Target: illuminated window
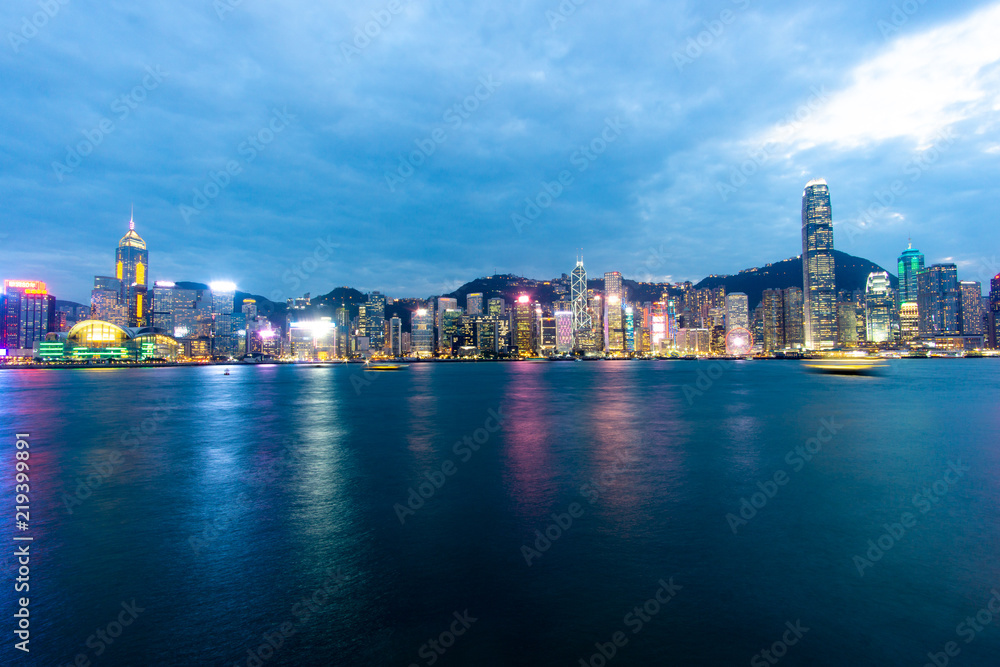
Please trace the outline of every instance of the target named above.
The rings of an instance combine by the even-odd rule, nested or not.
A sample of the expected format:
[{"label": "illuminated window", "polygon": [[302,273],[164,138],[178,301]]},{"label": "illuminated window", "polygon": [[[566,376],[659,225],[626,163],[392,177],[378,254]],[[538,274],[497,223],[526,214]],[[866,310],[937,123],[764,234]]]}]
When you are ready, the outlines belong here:
[{"label": "illuminated window", "polygon": [[[137,317],[142,318],[143,316],[143,295],[139,294],[135,296],[136,298]],[[141,267],[141,263],[139,266]]]},{"label": "illuminated window", "polygon": [[142,262],[138,262],[136,266],[136,282],[141,285],[145,284],[145,268]]},{"label": "illuminated window", "polygon": [[120,280],[123,276],[123,265],[120,259],[117,263],[116,268],[116,278]]}]

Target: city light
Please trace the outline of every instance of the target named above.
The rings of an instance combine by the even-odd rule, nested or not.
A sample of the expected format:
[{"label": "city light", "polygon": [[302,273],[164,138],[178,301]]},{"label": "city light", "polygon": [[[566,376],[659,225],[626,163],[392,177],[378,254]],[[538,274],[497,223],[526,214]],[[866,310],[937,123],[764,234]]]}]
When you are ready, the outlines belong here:
[{"label": "city light", "polygon": [[227,281],[214,281],[209,284],[210,290],[213,292],[232,292],[236,291],[237,287],[235,283]]},{"label": "city light", "polygon": [[517,300],[518,303],[522,303],[522,304],[531,302],[529,296],[525,295],[520,295]]}]

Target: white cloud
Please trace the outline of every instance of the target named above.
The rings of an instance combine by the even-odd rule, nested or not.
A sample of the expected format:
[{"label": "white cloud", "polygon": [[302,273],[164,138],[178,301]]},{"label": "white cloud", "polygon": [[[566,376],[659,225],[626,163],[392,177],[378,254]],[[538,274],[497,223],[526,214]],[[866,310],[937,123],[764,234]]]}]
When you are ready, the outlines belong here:
[{"label": "white cloud", "polygon": [[1000,81],[988,68],[1000,59],[1000,2],[959,20],[910,36],[900,37],[877,57],[853,69],[850,86],[831,94],[827,103],[804,122],[791,127],[781,124],[770,128],[749,143],[756,145],[776,144],[793,152],[830,144],[842,150],[858,149],[890,139],[911,138],[919,148],[927,148],[944,129],[962,121],[978,119],[988,122],[1000,105]]}]

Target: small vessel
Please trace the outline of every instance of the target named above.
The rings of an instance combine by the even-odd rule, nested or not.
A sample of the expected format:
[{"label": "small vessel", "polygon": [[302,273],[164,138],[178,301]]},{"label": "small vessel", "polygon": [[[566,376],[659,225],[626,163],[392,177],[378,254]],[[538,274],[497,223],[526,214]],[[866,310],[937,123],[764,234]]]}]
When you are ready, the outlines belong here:
[{"label": "small vessel", "polygon": [[224,375],[228,376],[230,373],[229,369],[227,369],[224,371]]},{"label": "small vessel", "polygon": [[861,358],[826,358],[811,360],[804,364],[805,368],[813,373],[847,375],[875,375],[888,365],[878,359],[859,357]]},{"label": "small vessel", "polygon": [[408,367],[406,364],[373,363],[372,363],[365,364],[365,371],[396,371],[404,369]]}]

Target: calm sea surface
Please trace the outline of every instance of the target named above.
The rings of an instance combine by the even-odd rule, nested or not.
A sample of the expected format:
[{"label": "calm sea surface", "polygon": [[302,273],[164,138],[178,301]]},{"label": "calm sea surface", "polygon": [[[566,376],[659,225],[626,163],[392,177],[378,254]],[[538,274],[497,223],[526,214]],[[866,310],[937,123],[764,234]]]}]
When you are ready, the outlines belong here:
[{"label": "calm sea surface", "polygon": [[[211,665],[769,665],[923,665],[953,641],[951,665],[996,665],[1000,648],[1000,588],[1000,360],[900,360],[874,379],[809,375],[795,362],[644,362],[417,364],[397,373],[362,373],[360,366],[216,368],[0,371],[0,461],[7,518],[2,523],[3,628],[0,664]],[[14,433],[30,432],[31,520],[28,533],[14,529]],[[14,594],[14,535],[31,534],[30,593]],[[31,654],[13,649],[15,599],[30,595]]]}]

